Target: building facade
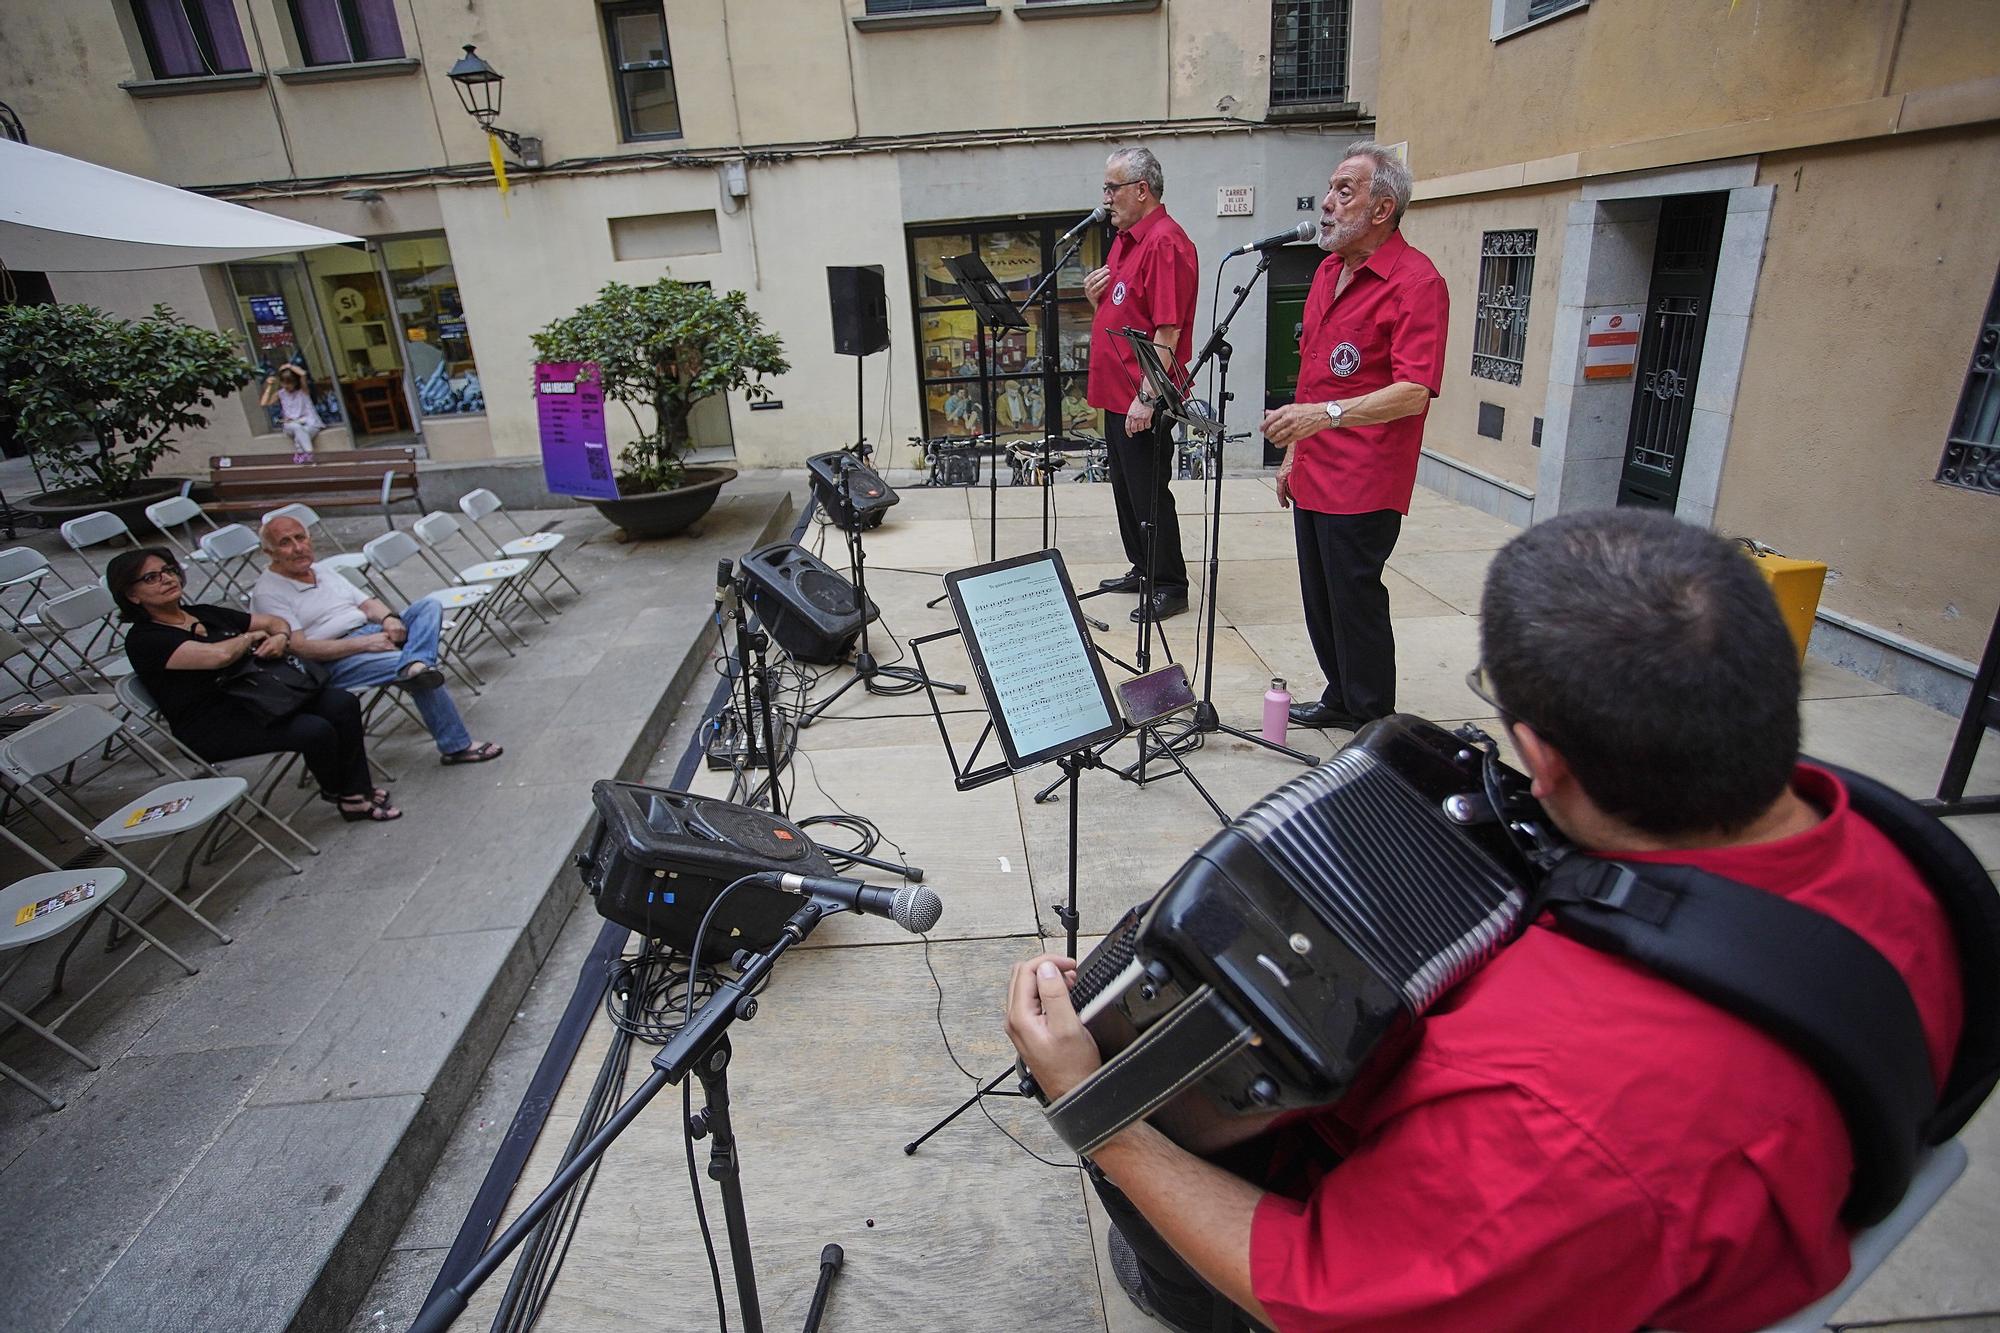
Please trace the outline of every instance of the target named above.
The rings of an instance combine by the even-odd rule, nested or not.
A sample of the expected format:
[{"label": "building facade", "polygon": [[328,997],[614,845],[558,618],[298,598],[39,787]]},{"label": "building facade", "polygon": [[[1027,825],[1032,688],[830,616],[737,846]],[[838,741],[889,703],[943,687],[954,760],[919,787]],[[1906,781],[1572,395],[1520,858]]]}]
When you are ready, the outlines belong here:
[{"label": "building facade", "polygon": [[1406,143],[1418,190],[1404,230],[1449,280],[1454,314],[1446,386],[1431,415],[1423,480],[1521,524],[1578,506],[1645,503],[1829,566],[1814,650],[1956,711],[1965,694],[1965,664],[1980,657],[2000,599],[2000,452],[1996,452],[2000,162],[2000,37],[1984,0],[1711,0],[1665,7],[1594,0],[1386,0],[1381,26],[1380,137]]},{"label": "building facade", "polygon": [[[1211,264],[1227,249],[1312,214],[1338,144],[1369,127],[1376,45],[1373,0],[560,0],[18,0],[0,19],[0,99],[18,112],[32,143],[368,239],[366,249],[333,249],[246,264],[134,274],[48,276],[56,297],[138,314],[162,300],[190,320],[239,333],[254,361],[305,365],[332,428],[321,447],[418,435],[432,459],[532,456],[538,450],[530,335],[613,280],[643,284],[664,276],[742,291],[784,341],[791,367],[766,404],[713,400],[696,416],[696,439],[752,466],[789,465],[855,437],[856,361],[833,350],[827,267],[879,265],[886,275],[891,347],[860,366],[866,432],[895,466],[915,461],[904,439],[969,433],[979,423],[976,328],[939,261],[975,248],[1018,300],[1055,259],[1057,239],[1096,204],[1104,156],[1115,145],[1146,144],[1164,163],[1167,203]],[[1000,431],[1039,439],[1045,422],[1094,429],[1081,397],[1089,317],[1080,282],[1107,242],[1099,227],[1065,268],[1026,330],[996,342],[991,410]],[[485,138],[446,76],[466,44],[505,76],[499,126],[530,140],[508,155],[509,190],[497,189]],[[1268,345],[1261,295],[1233,330],[1234,424],[1247,430],[1266,396],[1267,350],[1282,374],[1290,331]],[[285,447],[253,397],[225,404],[209,430],[184,442],[176,467],[199,473],[211,454]],[[1298,283],[1309,256],[1288,254],[1278,275]],[[635,428],[616,420],[613,446]]]}]

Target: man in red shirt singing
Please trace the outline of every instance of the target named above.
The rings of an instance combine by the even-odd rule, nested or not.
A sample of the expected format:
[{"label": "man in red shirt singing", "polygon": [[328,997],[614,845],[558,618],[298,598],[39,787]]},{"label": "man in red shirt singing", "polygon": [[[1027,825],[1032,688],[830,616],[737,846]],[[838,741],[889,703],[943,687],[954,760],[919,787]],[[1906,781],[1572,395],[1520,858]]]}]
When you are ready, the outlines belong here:
[{"label": "man in red shirt singing", "polygon": [[1316,272],[1304,312],[1296,403],[1266,412],[1261,433],[1287,450],[1276,475],[1279,504],[1293,509],[1306,626],[1326,684],[1320,699],[1294,705],[1290,715],[1299,726],[1353,728],[1395,710],[1395,661],[1388,592],[1380,577],[1410,505],[1428,405],[1440,390],[1448,312],[1446,287],[1430,260],[1403,240],[1398,228],[1413,188],[1409,170],[1394,153],[1374,142],[1350,144],[1322,202],[1318,245],[1329,254]]},{"label": "man in red shirt singing", "polygon": [[1131,570],[1099,585],[1113,591],[1138,591],[1150,557],[1153,587],[1151,602],[1134,609],[1130,619],[1165,618],[1187,610],[1189,579],[1182,551],[1176,506],[1168,486],[1175,465],[1169,423],[1158,417],[1133,349],[1119,333],[1129,328],[1149,334],[1165,366],[1186,372],[1198,287],[1196,253],[1190,239],[1161,203],[1165,177],[1155,156],[1143,147],[1116,150],[1107,160],[1102,193],[1116,234],[1105,265],[1086,275],[1084,291],[1094,310],[1086,397],[1091,406],[1104,410],[1111,480],[1120,533]]},{"label": "man in red shirt singing", "polygon": [[[1436,1333],[1513,1330],[1625,1333],[1642,1326],[1706,1333],[1758,1329],[1798,1309],[1839,1283],[1850,1259],[1840,1213],[1855,1158],[1838,1102],[1805,1060],[1764,1030],[1627,960],[1574,941],[1544,917],[1431,1008],[1408,1056],[1335,1105],[1273,1119],[1181,1115],[1133,1124],[1098,1149],[1115,1272],[1135,1301],[1176,1327]],[[1945,912],[1890,840],[1854,812],[1836,775],[1798,760],[1798,659],[1771,595],[1749,561],[1719,537],[1659,513],[1621,509],[1560,516],[1529,529],[1497,554],[1484,592],[1477,688],[1490,695],[1547,815],[1580,848],[1628,860],[1696,866],[1819,911],[1865,939],[1900,972],[1916,1004],[1934,1080],[1943,1086],[1965,1012],[1959,960]],[[1044,956],[1015,968],[1007,1030],[1045,1093],[1059,1098],[1099,1067],[1099,1051],[1069,1003],[1067,961]]]}]

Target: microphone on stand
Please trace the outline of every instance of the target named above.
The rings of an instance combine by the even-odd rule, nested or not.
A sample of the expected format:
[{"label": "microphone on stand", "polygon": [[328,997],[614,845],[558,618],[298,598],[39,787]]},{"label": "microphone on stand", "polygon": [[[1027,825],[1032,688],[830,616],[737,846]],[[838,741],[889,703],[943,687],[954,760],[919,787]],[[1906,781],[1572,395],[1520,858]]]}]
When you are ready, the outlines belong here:
[{"label": "microphone on stand", "polygon": [[1092,226],[1105,220],[1107,213],[1106,207],[1101,204],[1092,210],[1090,214],[1061,236],[1058,242],[1058,247],[1066,244]]},{"label": "microphone on stand", "polygon": [[774,872],[765,872],[754,878],[781,890],[827,902],[858,914],[887,917],[906,930],[920,935],[933,928],[943,916],[943,904],[938,895],[928,888],[909,883],[893,889],[850,879]]},{"label": "microphone on stand", "polygon": [[1319,224],[1312,220],[1301,220],[1288,230],[1242,246],[1228,252],[1229,257],[1278,248],[1288,244],[1310,242],[1318,236]]}]

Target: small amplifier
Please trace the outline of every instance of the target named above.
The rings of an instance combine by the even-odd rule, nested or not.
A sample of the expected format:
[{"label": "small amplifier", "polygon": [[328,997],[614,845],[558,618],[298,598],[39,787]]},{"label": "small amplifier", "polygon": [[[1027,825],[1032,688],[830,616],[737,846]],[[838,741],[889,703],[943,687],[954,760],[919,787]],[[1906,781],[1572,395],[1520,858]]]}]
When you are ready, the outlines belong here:
[{"label": "small amplifier", "polygon": [[[835,871],[825,855],[796,824],[768,812],[684,792],[601,779],[591,788],[598,819],[587,850],[577,858],[583,879],[602,916],[687,954],[692,952],[701,920],[730,882],[763,870],[832,877]],[[776,941],[784,923],[801,904],[799,897],[774,888],[746,885],[729,894],[710,919],[699,962],[725,961],[737,949],[763,950]]]},{"label": "small amplifier", "polygon": [[778,543],[747,553],[740,562],[747,603],[778,644],[800,662],[825,665],[841,662],[851,650],[865,622],[877,619],[879,612],[871,601],[864,604],[853,584],[796,543]]},{"label": "small amplifier", "polygon": [[874,470],[848,451],[838,450],[809,457],[807,463],[812,490],[821,507],[835,524],[845,531],[866,531],[879,526],[887,510],[899,502],[898,493]]}]

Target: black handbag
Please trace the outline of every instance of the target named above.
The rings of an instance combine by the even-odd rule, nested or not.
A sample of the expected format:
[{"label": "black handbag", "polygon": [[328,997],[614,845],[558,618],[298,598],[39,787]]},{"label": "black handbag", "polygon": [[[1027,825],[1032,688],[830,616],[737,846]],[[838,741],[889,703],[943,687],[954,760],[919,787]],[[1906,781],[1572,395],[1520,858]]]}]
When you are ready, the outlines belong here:
[{"label": "black handbag", "polygon": [[290,654],[266,661],[249,654],[221,671],[219,687],[223,695],[237,702],[261,721],[272,723],[286,719],[299,711],[326,686],[330,675],[325,667]]}]

